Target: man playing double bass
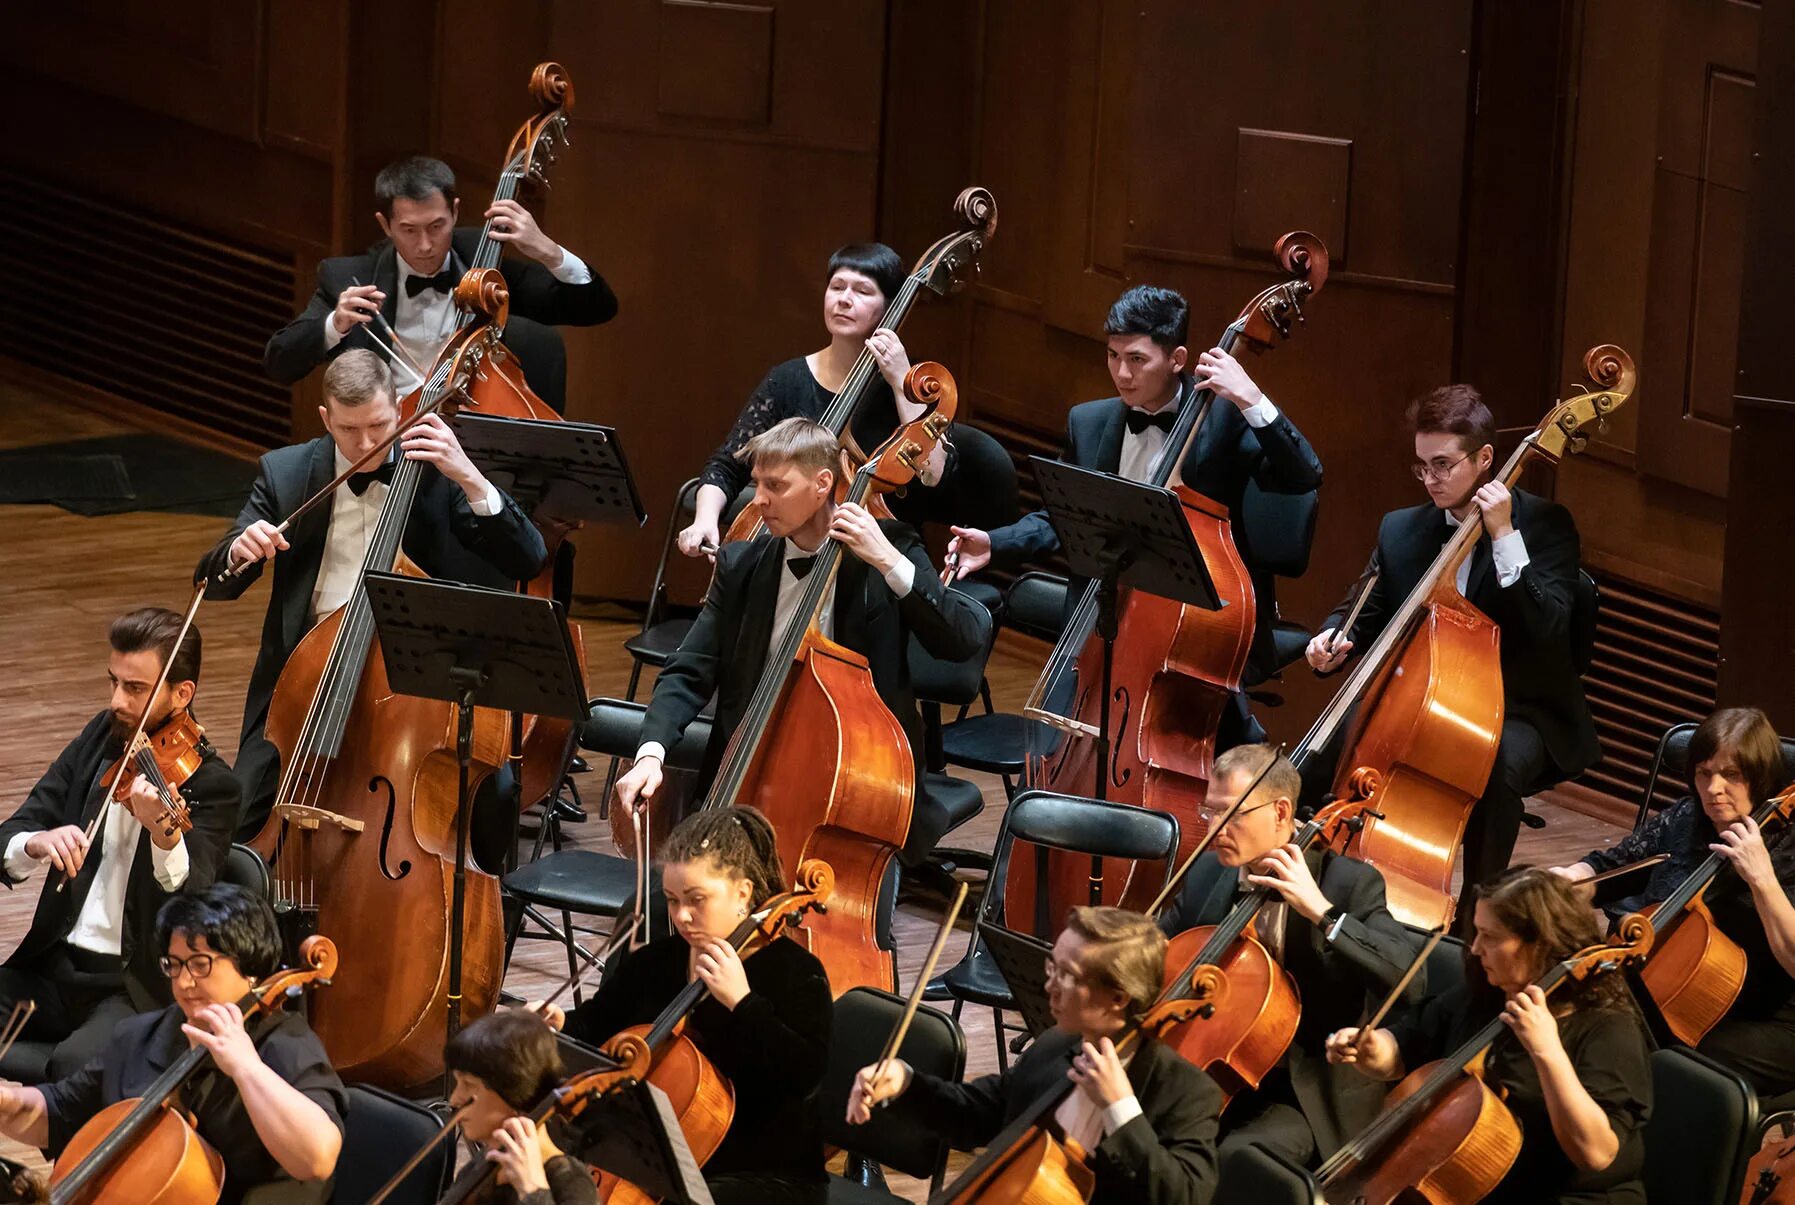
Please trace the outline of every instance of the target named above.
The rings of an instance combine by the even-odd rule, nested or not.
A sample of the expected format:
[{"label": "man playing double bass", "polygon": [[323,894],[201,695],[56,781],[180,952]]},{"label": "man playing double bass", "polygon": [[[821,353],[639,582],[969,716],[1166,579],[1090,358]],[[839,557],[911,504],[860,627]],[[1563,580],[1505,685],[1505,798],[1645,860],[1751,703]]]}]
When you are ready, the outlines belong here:
[{"label": "man playing double bass", "polygon": [[[1356,648],[1369,647],[1462,522],[1481,522],[1486,535],[1458,568],[1457,590],[1499,627],[1504,716],[1500,742],[1486,788],[1472,810],[1465,830],[1462,897],[1509,865],[1528,791],[1577,775],[1600,759],[1597,737],[1572,654],[1571,621],[1580,568],[1578,531],[1567,508],[1493,480],[1495,423],[1477,390],[1463,384],[1441,387],[1413,402],[1408,411],[1416,458],[1412,471],[1429,494],[1429,502],[1384,515],[1367,573],[1378,576],[1350,633],[1339,630],[1361,590],[1356,584],[1306,648],[1307,661],[1319,675],[1338,670]],[[1305,762],[1306,793],[1317,794],[1330,786],[1339,754],[1336,748]]]},{"label": "man playing double bass", "polygon": [[[1303,494],[1320,488],[1323,468],[1313,449],[1286,414],[1256,385],[1239,361],[1219,346],[1203,352],[1191,363],[1188,347],[1189,310],[1185,299],[1173,290],[1143,284],[1127,290],[1112,306],[1105,321],[1108,366],[1119,396],[1077,404],[1068,412],[1063,461],[1136,480],[1146,480],[1183,406],[1205,387],[1219,399],[1180,468],[1182,482],[1238,516],[1249,481],[1272,493]],[[957,575],[962,578],[994,562],[1004,567],[1052,556],[1061,546],[1046,510],[1031,513],[1010,526],[987,531],[955,526],[949,554],[958,554]],[[1274,673],[1270,628],[1277,615],[1274,577],[1255,565],[1250,544],[1237,534],[1237,544],[1253,580],[1258,614],[1246,675],[1249,685]],[[1217,748],[1224,749],[1262,735],[1242,696],[1236,696],[1234,707],[1223,713]],[[1073,582],[1068,605],[1077,599],[1082,583]]]},{"label": "man playing double bass", "polygon": [[[459,209],[454,172],[439,160],[418,156],[391,163],[375,177],[376,220],[385,238],[362,255],[327,258],[317,268],[318,289],[303,312],[269,339],[264,356],[265,371],[278,383],[290,386],[346,350],[391,343],[386,327],[397,332],[400,347],[387,349],[427,369],[458,324],[459,315],[451,294],[472,263],[481,231],[456,226]],[[617,314],[617,300],[603,278],[542,231],[529,211],[515,200],[496,200],[485,214],[491,238],[524,256],[499,262],[510,291],[510,317],[503,341],[517,353],[531,389],[558,412],[565,404],[565,352],[559,336],[546,326],[603,324]],[[408,380],[400,392],[408,392],[420,382]]]}]

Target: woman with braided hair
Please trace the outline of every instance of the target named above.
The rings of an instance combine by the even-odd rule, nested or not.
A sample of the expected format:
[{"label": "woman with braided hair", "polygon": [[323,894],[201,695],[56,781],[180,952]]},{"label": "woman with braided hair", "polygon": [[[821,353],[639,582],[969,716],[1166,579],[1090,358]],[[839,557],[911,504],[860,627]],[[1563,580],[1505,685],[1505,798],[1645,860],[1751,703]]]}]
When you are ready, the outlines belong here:
[{"label": "woman with braided hair", "polygon": [[716,1202],[825,1201],[827,1188],[817,1098],[830,1041],[833,998],[823,966],[808,950],[786,936],[774,939],[743,962],[727,939],[745,917],[783,888],[775,832],[764,816],[751,808],[727,807],[702,810],[680,822],[661,845],[663,894],[675,935],[655,940],[621,960],[595,995],[566,1015],[552,1005],[542,1009],[550,1024],[587,1043],[601,1045],[626,1027],[650,1023],[688,982],[702,981],[710,995],[691,1012],[684,1032],[733,1086],[736,1103],[734,1123],[703,1171]]}]

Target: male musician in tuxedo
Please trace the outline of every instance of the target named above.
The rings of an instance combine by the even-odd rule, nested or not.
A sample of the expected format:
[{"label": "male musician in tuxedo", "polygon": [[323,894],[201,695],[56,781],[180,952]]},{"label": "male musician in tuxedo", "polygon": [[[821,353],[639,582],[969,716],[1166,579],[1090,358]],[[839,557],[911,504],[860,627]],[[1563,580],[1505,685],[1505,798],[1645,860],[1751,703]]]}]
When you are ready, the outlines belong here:
[{"label": "male musician in tuxedo", "polygon": [[[1504,719],[1496,759],[1482,796],[1472,808],[1465,833],[1461,906],[1472,887],[1508,867],[1528,793],[1544,783],[1572,778],[1600,760],[1600,749],[1574,659],[1570,629],[1580,570],[1578,533],[1570,512],[1559,504],[1493,480],[1495,421],[1476,389],[1463,384],[1441,387],[1414,401],[1407,412],[1417,456],[1412,471],[1428,492],[1429,502],[1384,515],[1366,573],[1329,616],[1306,650],[1307,661],[1319,675],[1338,671],[1355,649],[1370,648],[1459,524],[1478,521],[1486,534],[1457,570],[1458,591],[1499,627]],[[1315,795],[1331,786],[1343,731],[1335,746],[1305,764],[1306,790]],[[1378,575],[1350,632],[1339,632],[1368,575]]]},{"label": "male musician in tuxedo", "polygon": [[[397,461],[392,454],[378,469],[358,474],[336,488],[328,505],[317,506],[282,534],[277,524],[393,433],[399,420],[391,374],[382,359],[366,349],[351,349],[332,361],[323,378],[325,402],[319,409],[326,435],[263,455],[249,498],[233,527],[198,563],[194,580],[209,579],[207,597],[233,600],[244,593],[272,560],[274,572],[260,649],[249,683],[236,770],[244,796],[239,834],[247,840],[259,831],[268,815],[279,781],[279,754],[263,733],[277,679],[294,649],[317,622],[348,601],[359,584],[363,561],[376,532]],[[399,454],[424,465],[403,542],[404,553],[430,576],[501,588],[536,576],[548,558],[541,534],[512,499],[480,473],[462,449],[451,428],[434,414],[405,434]],[[481,816],[489,809],[477,806],[476,855],[483,865],[497,868]],[[233,577],[219,578],[228,567],[247,563],[249,568]]]},{"label": "male musician in tuxedo", "polygon": [[[350,348],[377,349],[374,342],[427,370],[459,321],[451,292],[472,264],[481,233],[477,228],[456,228],[459,207],[454,174],[446,164],[432,158],[412,157],[388,165],[376,177],[377,222],[386,239],[362,255],[327,258],[317,268],[318,289],[303,312],[268,341],[263,362],[268,375],[283,385],[295,384],[319,365]],[[496,199],[484,214],[490,238],[521,256],[499,262],[510,291],[510,317],[503,341],[519,355],[529,386],[558,412],[565,404],[565,351],[553,325],[591,326],[611,320],[619,308],[610,287],[579,258],[549,238],[519,201]],[[392,350],[388,330],[397,332],[400,347]],[[416,386],[407,372],[403,393]]]},{"label": "male musician in tuxedo", "polygon": [[922,730],[909,675],[906,650],[913,635],[931,655],[955,661],[976,655],[986,635],[985,617],[977,603],[940,583],[914,530],[894,521],[877,521],[859,504],[833,502],[841,448],[829,430],[809,418],[793,416],[752,440],[738,454],[753,467],[754,501],[767,530],[753,540],[726,544],[718,555],[714,580],[695,625],[657,676],[634,765],[617,783],[617,798],[626,811],[659,788],[666,753],[715,692],[718,704],[701,780],[709,782],[761,676],[771,646],[796,608],[815,556],[826,540],[838,541],[847,553],[822,607],[821,632],[867,657],[877,692],[908,734],[913,757],[921,758]]},{"label": "male musician in tuxedo", "polygon": [[[197,690],[202,648],[199,630],[191,627],[175,651],[183,617],[153,606],[122,615],[109,628],[111,701],[58,756],[21,806],[0,828],[4,882],[10,889],[46,872],[30,929],[0,971],[0,1012],[28,999],[38,1005],[21,1037],[28,1042],[54,1043],[46,1073],[53,1078],[71,1073],[97,1054],[119,1022],[141,1010],[168,1003],[168,984],[156,966],[161,949],[153,940],[156,912],[170,895],[211,885],[228,851],[240,795],[229,766],[202,740],[199,766],[178,789],[193,822],[186,834],[171,824],[156,790],[135,769],[126,772],[131,791],[126,804],[106,804],[112,768],[147,711],[146,733],[154,734],[166,720],[191,707]],[[15,1056],[0,1067],[9,1078],[40,1078],[44,1070]],[[152,692],[172,652],[167,681]],[[86,829],[99,816],[91,842]]]},{"label": "male musician in tuxedo", "polygon": [[[1210,389],[1216,399],[1200,433],[1173,478],[1239,515],[1249,481],[1270,493],[1303,494],[1320,488],[1323,468],[1312,447],[1283,411],[1257,386],[1240,362],[1218,345],[1190,360],[1188,345],[1189,309],[1183,296],[1170,289],[1141,284],[1121,294],[1106,317],[1108,367],[1119,396],[1077,404],[1069,411],[1062,461],[1139,481],[1147,480],[1181,411],[1200,389]],[[1038,510],[1008,526],[987,531],[955,526],[949,554],[957,553],[960,578],[994,563],[1006,567],[1055,555],[1061,545],[1046,510]],[[1262,681],[1275,671],[1271,635],[1277,612],[1274,576],[1256,565],[1251,544],[1237,521],[1232,534],[1254,585],[1257,613],[1246,684]],[[1263,735],[1243,696],[1236,696],[1235,707],[1224,713],[1218,747],[1225,748]],[[1072,582],[1067,605],[1076,601],[1084,582]]]},{"label": "male musician in tuxedo", "polygon": [[915,1071],[900,1058],[862,1068],[851,1089],[845,1119],[863,1125],[882,1102],[910,1123],[938,1133],[960,1150],[992,1145],[1001,1131],[1051,1089],[1074,1084],[1051,1115],[1060,1136],[1077,1142],[1093,1175],[1092,1205],[1207,1205],[1217,1186],[1217,1118],[1225,1101],[1214,1080],[1173,1051],[1148,1037],[1126,1055],[1116,1048],[1127,1027],[1154,1004],[1163,982],[1167,940],[1147,917],[1117,907],[1074,907],[1048,958],[1047,992],[1056,1026],[1033,1042],[1009,1070],[960,1084]]},{"label": "male musician in tuxedo", "polygon": [[[1300,775],[1280,751],[1270,745],[1237,746],[1217,759],[1207,798],[1208,813],[1219,817],[1271,762],[1255,789],[1195,863],[1158,921],[1168,936],[1221,922],[1236,903],[1253,891],[1266,896],[1253,926],[1257,937],[1294,981],[1303,1014],[1285,1058],[1252,1090],[1241,1085],[1224,1119],[1223,1151],[1248,1143],[1267,1147],[1302,1166],[1318,1153],[1325,1158],[1377,1115],[1384,1088],[1327,1062],[1326,1036],[1343,1025],[1355,1024],[1399,982],[1422,944],[1387,911],[1383,877],[1374,867],[1316,844],[1301,852],[1293,842]],[[1424,975],[1419,971],[1405,989],[1405,999],[1418,1002],[1424,992]]]}]

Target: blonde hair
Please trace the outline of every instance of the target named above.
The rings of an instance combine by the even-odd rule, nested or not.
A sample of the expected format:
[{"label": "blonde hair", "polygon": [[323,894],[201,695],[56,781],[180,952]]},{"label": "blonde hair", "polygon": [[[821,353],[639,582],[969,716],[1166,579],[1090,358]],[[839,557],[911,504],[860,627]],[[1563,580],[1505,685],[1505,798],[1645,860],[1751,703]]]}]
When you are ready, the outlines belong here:
[{"label": "blonde hair", "polygon": [[735,455],[737,460],[755,467],[790,463],[811,474],[824,470],[838,471],[841,457],[841,447],[837,437],[821,424],[809,418],[794,416],[780,422],[747,442]]},{"label": "blonde hair", "polygon": [[383,395],[393,401],[393,384],[391,372],[386,363],[371,350],[356,348],[343,352],[330,363],[323,376],[323,390],[327,401],[346,407],[359,407]]},{"label": "blonde hair", "polygon": [[1094,945],[1081,969],[1088,983],[1119,991],[1127,998],[1127,1014],[1134,1017],[1147,1011],[1162,990],[1167,938],[1154,921],[1139,913],[1111,906],[1074,906],[1068,913],[1066,927]]},{"label": "blonde hair", "polygon": [[1254,794],[1263,797],[1289,799],[1294,807],[1302,788],[1300,773],[1278,747],[1268,744],[1239,745],[1228,750],[1215,759],[1211,776],[1212,780],[1226,782],[1230,777],[1239,776],[1249,783],[1267,764],[1267,758],[1273,759],[1254,790]]}]

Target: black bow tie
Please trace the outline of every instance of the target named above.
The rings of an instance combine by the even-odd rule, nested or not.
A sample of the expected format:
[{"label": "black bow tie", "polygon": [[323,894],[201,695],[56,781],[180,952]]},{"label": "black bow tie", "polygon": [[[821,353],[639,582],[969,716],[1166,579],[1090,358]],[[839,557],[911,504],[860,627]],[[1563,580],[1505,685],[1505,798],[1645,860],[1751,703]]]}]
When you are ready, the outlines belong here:
[{"label": "black bow tie", "polygon": [[1129,433],[1139,435],[1150,427],[1155,427],[1169,435],[1177,419],[1177,408],[1167,407],[1150,414],[1140,409],[1130,408],[1125,411],[1125,420]]},{"label": "black bow tie", "polygon": [[809,556],[789,558],[786,562],[787,567],[798,580],[806,578],[811,571],[817,559],[815,554]]},{"label": "black bow tie", "polygon": [[432,276],[409,275],[404,282],[407,298],[415,298],[418,294],[427,290],[434,290],[445,294],[452,291],[460,278],[452,269],[446,268]]},{"label": "black bow tie", "polygon": [[361,497],[374,481],[390,484],[395,466],[393,461],[389,459],[375,470],[350,474],[346,484],[355,496]]}]

